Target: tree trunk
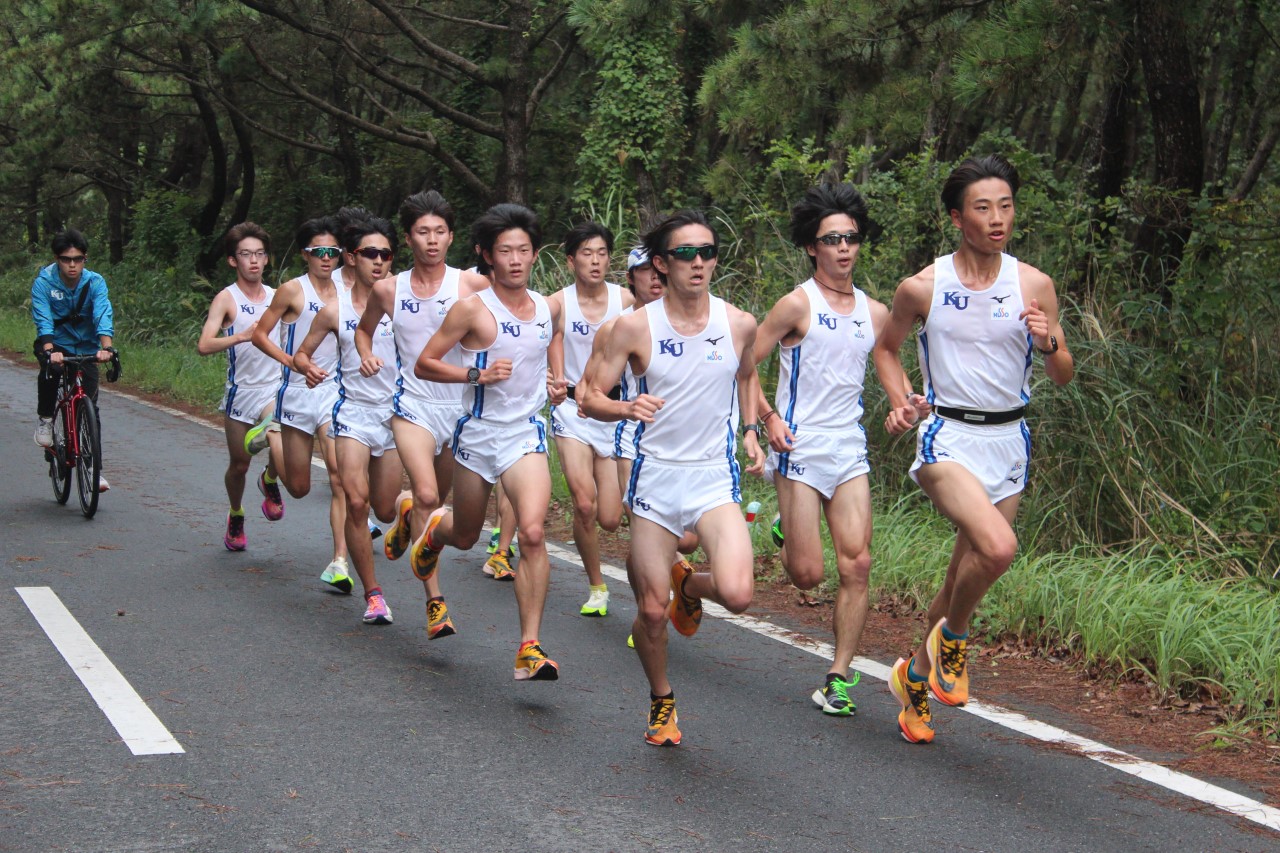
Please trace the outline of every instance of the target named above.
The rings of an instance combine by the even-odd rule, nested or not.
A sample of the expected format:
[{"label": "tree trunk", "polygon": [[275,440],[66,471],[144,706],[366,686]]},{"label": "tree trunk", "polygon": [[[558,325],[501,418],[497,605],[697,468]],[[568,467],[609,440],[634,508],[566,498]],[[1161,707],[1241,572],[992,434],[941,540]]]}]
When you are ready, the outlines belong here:
[{"label": "tree trunk", "polygon": [[506,68],[501,97],[501,123],[503,130],[502,149],[494,187],[497,197],[490,201],[525,204],[527,196],[529,128],[526,111],[531,91],[530,68],[531,55],[529,33],[531,29],[532,8],[529,0],[517,0],[508,4]]}]

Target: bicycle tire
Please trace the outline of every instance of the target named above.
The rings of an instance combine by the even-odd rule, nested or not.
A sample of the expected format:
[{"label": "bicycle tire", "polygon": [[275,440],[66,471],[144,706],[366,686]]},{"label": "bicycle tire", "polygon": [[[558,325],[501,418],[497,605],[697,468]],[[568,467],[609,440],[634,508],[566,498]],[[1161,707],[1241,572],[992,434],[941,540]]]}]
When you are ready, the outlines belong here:
[{"label": "bicycle tire", "polygon": [[46,449],[46,455],[49,461],[49,473],[53,489],[53,494],[57,503],[65,505],[69,498],[71,487],[71,470],[67,460],[68,447],[66,417],[66,409],[59,408],[54,415],[52,427],[52,446]]},{"label": "bicycle tire", "polygon": [[96,406],[90,398],[84,398],[76,408],[78,451],[76,461],[76,476],[81,510],[86,519],[91,519],[95,515],[99,500],[99,479],[101,472],[101,460],[98,416]]}]

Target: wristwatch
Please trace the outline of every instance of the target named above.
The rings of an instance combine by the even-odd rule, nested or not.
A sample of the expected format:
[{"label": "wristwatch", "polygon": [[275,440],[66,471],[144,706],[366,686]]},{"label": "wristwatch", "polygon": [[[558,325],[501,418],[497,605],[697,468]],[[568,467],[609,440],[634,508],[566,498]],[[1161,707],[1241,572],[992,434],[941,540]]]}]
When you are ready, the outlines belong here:
[{"label": "wristwatch", "polygon": [[742,426],[742,431],[743,435],[749,432],[754,432],[759,439],[759,425],[753,423]]},{"label": "wristwatch", "polygon": [[468,368],[467,373],[467,382],[473,386],[478,386],[481,374],[481,370],[477,367],[473,366]]},{"label": "wristwatch", "polygon": [[1042,354],[1049,355],[1057,352],[1059,348],[1058,342],[1055,335],[1050,335],[1049,337],[1050,347],[1046,349],[1037,348]]}]

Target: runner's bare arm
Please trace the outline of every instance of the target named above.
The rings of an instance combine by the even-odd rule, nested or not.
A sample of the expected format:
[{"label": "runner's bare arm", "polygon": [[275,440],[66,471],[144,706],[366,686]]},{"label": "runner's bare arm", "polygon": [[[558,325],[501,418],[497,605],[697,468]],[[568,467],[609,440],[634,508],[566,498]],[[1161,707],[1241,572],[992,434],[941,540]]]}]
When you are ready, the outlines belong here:
[{"label": "runner's bare arm", "polygon": [[338,306],[336,298],[323,307],[313,320],[307,335],[295,351],[294,358],[295,370],[305,374],[307,386],[313,388],[328,376],[328,372],[317,366],[312,359],[314,353],[327,334],[337,334],[338,326]]},{"label": "runner's bare arm", "polygon": [[554,301],[555,294],[548,301],[552,322],[553,333],[548,348],[548,372],[547,391],[549,404],[554,406],[564,402],[567,397],[567,385],[564,372],[564,339],[563,322],[564,316],[563,301]]},{"label": "runner's bare arm", "polygon": [[[1020,263],[1020,279],[1023,283],[1024,302],[1027,306],[1020,317],[1025,321],[1032,338],[1032,344],[1043,354],[1046,375],[1057,385],[1064,385],[1070,382],[1074,375],[1074,360],[1067,346],[1063,329],[1059,321],[1059,312],[1055,285],[1050,277],[1029,265]],[[1056,341],[1056,352],[1044,352],[1052,349]]]},{"label": "runner's bare arm", "polygon": [[922,321],[927,317],[933,285],[933,269],[932,265],[924,271],[903,281],[896,290],[892,307],[876,340],[873,356],[878,376],[889,400],[890,410],[886,419],[886,429],[892,434],[897,435],[907,432],[916,422],[920,414],[908,399],[909,390],[912,386],[901,363],[899,350],[917,321]]},{"label": "runner's bare arm", "polygon": [[252,342],[256,348],[288,368],[294,369],[293,358],[278,345],[277,336],[271,334],[282,320],[287,323],[295,321],[300,313],[298,307],[303,298],[301,283],[296,279],[291,279],[279,287],[267,309],[254,328]]},{"label": "runner's bare arm", "polygon": [[240,343],[251,340],[256,324],[241,332],[233,335],[221,335],[221,331],[231,325],[235,310],[235,302],[231,295],[225,290],[218,293],[211,302],[209,310],[197,343],[197,350],[200,355],[205,356],[225,351]]},{"label": "runner's bare arm", "polygon": [[[782,297],[774,306],[758,328],[752,352],[753,361],[757,366],[765,361],[780,342],[802,333],[801,325],[808,318],[808,299],[802,290],[796,289]],[[777,452],[786,452],[794,448],[795,437],[782,415],[773,410],[763,392],[761,383],[757,380],[758,398],[757,405],[766,430],[770,446]]]},{"label": "runner's bare arm", "polygon": [[[616,421],[630,419],[653,423],[654,413],[662,407],[664,401],[660,398],[642,393],[632,401],[613,400],[608,397],[608,390],[618,384],[629,360],[647,357],[648,332],[647,313],[643,310],[617,318],[607,339],[603,345],[595,368],[579,384],[578,403],[590,418],[602,421]],[[641,349],[642,341],[646,348]]]},{"label": "runner's bare arm", "polygon": [[[758,420],[758,400],[763,397],[753,356],[757,332],[757,325],[753,315],[735,308],[729,312],[730,327],[739,356],[737,379],[739,388],[739,403],[743,426],[756,425]],[[759,475],[764,471],[765,454],[759,443],[757,431],[748,429],[743,436],[743,448],[750,460],[746,472]]]}]

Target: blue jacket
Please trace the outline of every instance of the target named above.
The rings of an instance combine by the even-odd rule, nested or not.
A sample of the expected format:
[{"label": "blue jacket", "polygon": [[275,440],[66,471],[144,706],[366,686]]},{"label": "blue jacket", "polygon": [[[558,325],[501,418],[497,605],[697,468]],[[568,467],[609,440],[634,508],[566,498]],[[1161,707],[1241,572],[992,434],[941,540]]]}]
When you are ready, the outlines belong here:
[{"label": "blue jacket", "polygon": [[55,263],[43,268],[33,282],[31,293],[31,312],[39,345],[50,342],[73,355],[91,355],[99,349],[99,335],[114,336],[112,307],[108,294],[107,284],[101,275],[85,269],[76,288],[70,291],[63,281]]}]

